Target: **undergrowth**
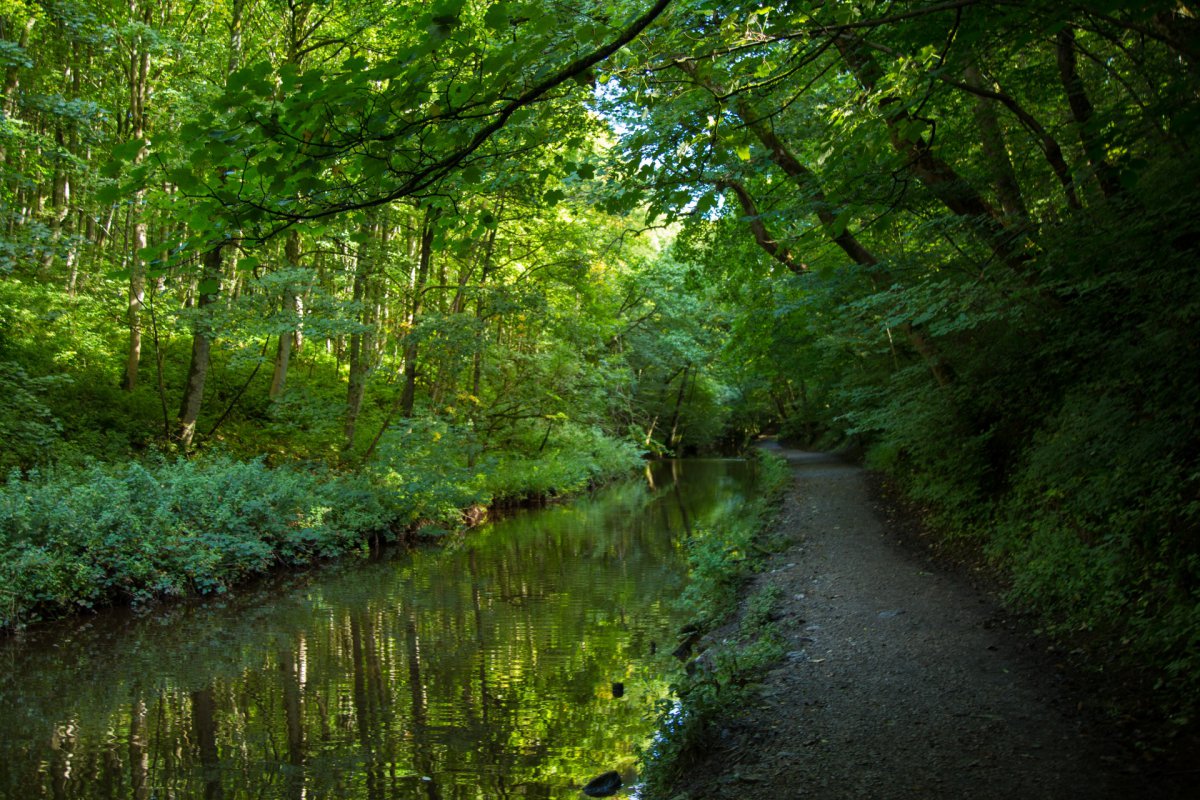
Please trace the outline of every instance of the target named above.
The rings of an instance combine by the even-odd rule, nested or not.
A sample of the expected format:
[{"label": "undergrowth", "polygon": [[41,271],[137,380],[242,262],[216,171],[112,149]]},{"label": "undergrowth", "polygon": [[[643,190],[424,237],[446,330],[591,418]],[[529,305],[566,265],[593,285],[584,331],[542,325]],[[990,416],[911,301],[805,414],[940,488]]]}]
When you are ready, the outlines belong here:
[{"label": "undergrowth", "polygon": [[300,567],[318,559],[368,552],[372,542],[395,541],[420,527],[452,528],[463,524],[463,509],[530,497],[574,493],[628,471],[639,463],[637,450],[591,429],[569,430],[567,440],[539,454],[507,453],[481,460],[475,468],[466,468],[447,431],[416,429],[383,447],[379,458],[361,472],[346,474],[321,465],[269,466],[263,458],[246,461],[223,455],[50,470],[46,472],[12,470],[0,490],[0,631],[111,604],[144,604],[168,598],[223,593],[235,585],[279,567]]}]

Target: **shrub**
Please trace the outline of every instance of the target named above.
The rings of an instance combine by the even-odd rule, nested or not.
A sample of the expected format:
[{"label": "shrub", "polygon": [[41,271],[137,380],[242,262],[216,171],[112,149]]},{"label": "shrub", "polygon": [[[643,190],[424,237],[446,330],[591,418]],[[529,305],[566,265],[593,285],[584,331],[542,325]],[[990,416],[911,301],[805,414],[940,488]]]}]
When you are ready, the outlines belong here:
[{"label": "shrub", "polygon": [[0,449],[0,470],[5,471],[14,467],[29,468],[46,465],[51,451],[60,438],[61,424],[41,399],[41,395],[53,387],[68,383],[69,379],[59,376],[33,378],[18,364],[8,361],[0,361],[0,441],[4,441],[4,447]]},{"label": "shrub", "polygon": [[389,532],[403,522],[400,509],[385,502],[386,493],[363,478],[290,468],[267,468],[261,460],[239,462],[221,456],[202,461],[175,461],[146,466],[135,463],[119,469],[91,469],[23,480],[14,474],[0,493],[0,593],[10,600],[0,614],[0,627],[113,602],[145,602],[166,596],[218,592],[279,565],[295,565],[361,548],[370,535]]}]

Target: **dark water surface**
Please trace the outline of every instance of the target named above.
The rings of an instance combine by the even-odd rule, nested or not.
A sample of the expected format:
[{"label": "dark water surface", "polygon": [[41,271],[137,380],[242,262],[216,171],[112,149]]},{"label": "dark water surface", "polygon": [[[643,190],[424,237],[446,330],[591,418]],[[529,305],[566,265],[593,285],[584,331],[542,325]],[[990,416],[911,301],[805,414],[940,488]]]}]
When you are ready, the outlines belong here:
[{"label": "dark water surface", "polygon": [[[376,562],[337,565],[263,584],[223,598],[144,613],[116,612],[29,632],[0,643],[0,797],[9,798],[576,798],[587,779],[614,768],[631,779],[636,747],[651,736],[653,705],[666,696],[678,619],[670,606],[684,585],[685,533],[752,491],[753,471],[746,462],[713,460],[658,463],[650,475],[560,507],[517,515],[432,549],[387,552]],[[613,697],[613,682],[624,683],[623,697]]]}]

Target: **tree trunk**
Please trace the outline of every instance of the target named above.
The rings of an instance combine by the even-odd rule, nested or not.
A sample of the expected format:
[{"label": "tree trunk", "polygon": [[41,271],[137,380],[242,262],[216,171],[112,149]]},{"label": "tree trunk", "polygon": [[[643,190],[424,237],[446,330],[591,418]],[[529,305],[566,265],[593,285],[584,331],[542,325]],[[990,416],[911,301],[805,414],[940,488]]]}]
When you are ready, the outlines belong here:
[{"label": "tree trunk", "polygon": [[670,425],[670,432],[667,444],[674,454],[678,456],[674,451],[679,442],[678,427],[684,402],[685,393],[692,367],[690,363],[685,365],[681,375],[679,388],[673,410]]},{"label": "tree trunk", "polygon": [[[1009,224],[1025,224],[1029,215],[993,104],[976,94],[973,111],[975,120],[979,130],[982,149],[990,169],[1000,203]],[[978,69],[973,64],[964,70],[964,80],[971,86],[983,88],[984,82]]]},{"label": "tree trunk", "polygon": [[129,213],[135,217],[131,242],[130,267],[130,277],[127,318],[129,333],[129,343],[122,389],[130,393],[136,388],[142,347],[141,334],[141,311],[144,305],[146,272],[141,252],[147,245],[147,229],[142,217],[142,204],[144,200],[144,192],[137,192]]},{"label": "tree trunk", "polygon": [[[66,170],[60,167],[56,172],[52,200],[54,208],[50,221],[51,234],[49,243],[43,252],[41,266],[43,274],[49,277],[56,257],[64,235],[64,230],[69,228],[68,218],[70,213],[70,183],[69,176]],[[64,144],[60,132],[58,138],[60,146]]]},{"label": "tree trunk", "polygon": [[991,88],[951,79],[944,75],[939,75],[940,79],[951,85],[980,97],[998,102],[1008,108],[1018,120],[1035,139],[1047,162],[1062,186],[1068,209],[1077,210],[1081,208],[1075,188],[1075,181],[1058,142],[1034,116],[1011,96],[995,85]]},{"label": "tree trunk", "polygon": [[[135,192],[129,213],[133,216],[132,228],[128,309],[129,344],[122,388],[131,392],[136,388],[141,351],[141,313],[145,297],[146,266],[142,254],[147,245],[147,223],[145,219],[145,190]],[[148,44],[136,39],[130,47],[129,115],[131,127],[130,140],[143,142],[132,161],[135,166],[141,164],[148,155],[148,147],[145,140],[146,108],[149,92],[150,53]],[[141,21],[147,26],[151,20],[151,7],[148,3],[141,13]],[[131,13],[136,16],[138,12],[137,0],[131,0]]]},{"label": "tree trunk", "polygon": [[[17,98],[20,80],[20,72],[21,66],[14,61],[6,70],[2,90],[3,96],[0,100],[0,109],[5,117],[12,117],[17,108]],[[19,50],[23,51],[27,49],[31,33],[37,21],[37,17],[31,17],[23,24],[18,43]],[[6,164],[8,160],[7,149],[0,144],[0,164]],[[8,232],[12,234],[11,228]]]},{"label": "tree trunk", "polygon": [[856,263],[873,266],[879,262],[849,231],[846,225],[838,225],[837,216],[827,200],[819,181],[814,173],[799,161],[760,115],[753,109],[745,98],[740,97],[737,104],[737,111],[743,122],[767,149],[772,161],[784,171],[812,201],[813,209],[828,237]]},{"label": "tree trunk", "polygon": [[[933,152],[932,146],[923,135],[915,134],[909,126],[922,125],[920,121],[902,107],[900,98],[886,95],[877,102],[885,121],[893,149],[907,158],[906,166],[929,191],[951,212],[969,221],[996,257],[1015,272],[1024,273],[1027,259],[1019,247],[1020,237],[1006,227],[1004,217],[982,197],[975,187]],[[882,71],[859,38],[843,34],[835,39],[835,45],[852,74],[866,90],[875,91]]]},{"label": "tree trunk", "polygon": [[[359,308],[359,321],[363,330],[351,334],[349,350],[349,379],[344,427],[343,451],[348,452],[353,449],[356,427],[370,372],[376,357],[375,335],[377,320],[373,309],[374,275],[386,252],[387,226],[378,224],[370,215],[361,228],[366,238],[359,246],[353,285],[353,301]],[[378,238],[379,244],[378,250],[371,245]]]},{"label": "tree trunk", "polygon": [[[3,88],[3,110],[8,117],[16,110],[21,65],[14,61],[6,70]],[[32,16],[23,24],[18,42],[18,46],[21,51],[25,51],[28,47],[31,34],[38,18]]]},{"label": "tree trunk", "polygon": [[[411,418],[415,403],[415,388],[417,373],[417,359],[418,349],[414,334],[420,318],[423,292],[428,279],[432,258],[434,224],[440,212],[427,206],[419,230],[418,254],[416,268],[412,274],[412,297],[403,354],[404,387],[362,456],[363,463],[370,459],[382,437],[398,414],[403,418]],[[410,230],[409,254],[411,259],[413,244]]]},{"label": "tree trunk", "polygon": [[[478,292],[475,305],[476,333],[472,363],[471,392],[474,402],[478,405],[482,384],[482,371],[485,345],[486,327],[484,320],[486,308],[484,289],[491,272],[498,224],[489,231],[481,266]],[[498,221],[503,214],[504,202],[502,197],[499,201],[495,217]]]},{"label": "tree trunk", "polygon": [[1103,145],[1093,126],[1093,108],[1077,69],[1075,37],[1073,28],[1065,27],[1056,36],[1056,57],[1060,76],[1078,133],[1082,148],[1104,197],[1109,199],[1120,193],[1120,184],[1116,169],[1105,158]]},{"label": "tree trunk", "polygon": [[717,181],[716,185],[719,190],[727,189],[733,191],[743,211],[743,215],[749,220],[749,226],[757,244],[773,258],[792,272],[797,273],[808,271],[808,266],[796,260],[790,250],[782,247],[767,229],[753,198],[743,184],[727,176]]},{"label": "tree trunk", "polygon": [[415,330],[420,320],[423,302],[423,296],[432,262],[432,246],[434,230],[434,223],[438,215],[435,209],[428,207],[423,220],[421,238],[419,261],[414,283],[408,334],[404,352],[404,372],[405,380],[400,401],[400,412],[402,417],[411,418],[415,402],[415,390],[417,374],[418,343],[415,334]]},{"label": "tree trunk", "polygon": [[293,347],[293,351],[297,354],[302,352],[304,345],[304,318],[306,303],[306,298],[311,292],[311,285],[303,291],[294,293],[293,298],[293,308],[297,321],[296,327],[292,333]]},{"label": "tree trunk", "polygon": [[[191,355],[186,383],[178,420],[177,436],[185,452],[192,446],[197,422],[202,406],[206,381],[211,359],[211,348],[215,333],[212,324],[212,307],[218,297],[224,273],[223,258],[223,242],[218,242],[204,255],[201,277],[197,290],[198,294]],[[229,37],[230,56],[227,65],[227,75],[236,70],[240,61],[242,16],[244,0],[235,0],[232,4]],[[225,414],[209,432],[215,432]]]},{"label": "tree trunk", "polygon": [[[284,292],[282,307],[284,314],[294,316],[297,320],[294,326],[280,333],[278,343],[274,372],[269,392],[270,399],[275,400],[281,395],[286,385],[287,376],[296,333],[299,327],[299,317],[295,315],[298,307],[298,295],[290,282]],[[285,261],[289,270],[294,269],[298,264],[300,257],[300,241],[298,229],[294,227],[289,230],[285,245]]]},{"label": "tree trunk", "polygon": [[204,255],[204,267],[199,287],[191,357],[185,391],[180,409],[177,433],[180,443],[185,451],[191,447],[195,432],[196,424],[202,405],[205,385],[210,362],[212,336],[210,307],[218,296],[222,274],[222,246],[218,245]]},{"label": "tree trunk", "polygon": [[1154,16],[1153,27],[1165,44],[1187,62],[1193,78],[1200,77],[1200,20],[1193,14],[1186,13],[1182,5],[1170,11],[1161,11]]},{"label": "tree trunk", "polygon": [[[270,400],[276,400],[285,389],[291,354],[296,343],[302,306],[295,288],[289,280],[284,290],[282,301],[282,314],[296,317],[296,325],[280,333],[269,395]],[[289,0],[287,23],[287,63],[295,68],[298,73],[302,69],[305,55],[304,44],[314,29],[310,28],[308,22],[312,6],[311,0]],[[285,261],[287,269],[294,270],[299,264],[301,250],[299,229],[293,225],[288,231],[285,243]]]},{"label": "tree trunk", "polygon": [[[766,124],[743,97],[738,101],[738,113],[744,123],[767,149],[772,160],[814,201],[815,211],[828,237],[856,263],[874,271],[880,261],[861,243],[846,225],[838,225],[815,173],[799,162],[786,145]],[[807,269],[803,263],[795,260],[791,253],[783,250],[765,228],[758,215],[756,206],[746,189],[730,179],[723,179],[724,184],[733,188],[749,217],[751,210],[760,228],[755,233],[756,240],[763,249],[794,272],[799,273]],[[952,382],[953,372],[935,347],[922,332],[910,323],[906,322],[901,325],[902,331],[925,362],[939,385],[945,387]]]}]

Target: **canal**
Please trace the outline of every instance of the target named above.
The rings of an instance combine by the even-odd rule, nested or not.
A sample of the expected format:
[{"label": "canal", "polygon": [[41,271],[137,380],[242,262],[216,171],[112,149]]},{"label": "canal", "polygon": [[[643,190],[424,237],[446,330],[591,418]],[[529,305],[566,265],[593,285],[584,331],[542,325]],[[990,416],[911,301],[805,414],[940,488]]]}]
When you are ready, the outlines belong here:
[{"label": "canal", "polygon": [[7,798],[422,798],[578,798],[580,786],[595,775],[615,769],[632,782],[637,750],[653,734],[654,706],[665,699],[677,664],[671,656],[681,622],[673,603],[686,582],[686,539],[754,491],[753,465],[729,459],[654,463],[645,475],[564,505],[517,514],[463,535],[447,536],[437,547],[387,550],[369,561],[348,561],[278,578],[221,597],[138,612],[118,610],[20,633],[0,642],[0,796]]}]

